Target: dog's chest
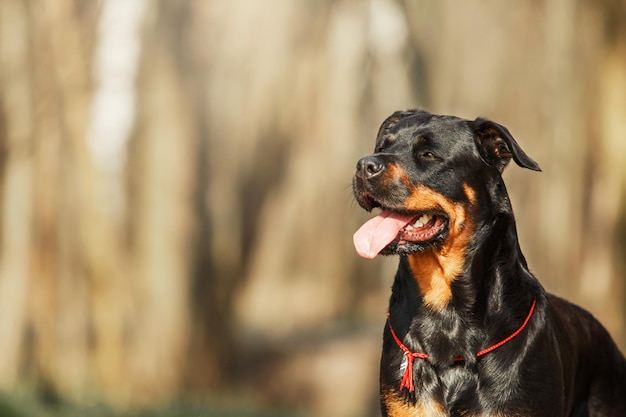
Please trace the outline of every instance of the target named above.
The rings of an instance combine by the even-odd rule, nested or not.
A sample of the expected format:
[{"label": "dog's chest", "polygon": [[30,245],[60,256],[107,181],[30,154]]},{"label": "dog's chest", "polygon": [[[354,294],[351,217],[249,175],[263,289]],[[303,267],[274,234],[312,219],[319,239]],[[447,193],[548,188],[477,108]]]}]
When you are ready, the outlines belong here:
[{"label": "dog's chest", "polygon": [[452,416],[463,417],[486,416],[484,417],[520,416],[521,414],[513,410],[502,412],[502,403],[496,398],[488,398],[480,394],[481,364],[469,365],[463,361],[456,361],[452,364],[436,365],[425,359],[416,358],[412,365],[413,393],[406,387],[399,389],[409,362],[404,354],[395,357],[391,360],[383,382],[384,389],[382,399],[387,411],[387,416],[405,417],[410,416],[419,416],[448,417]]}]

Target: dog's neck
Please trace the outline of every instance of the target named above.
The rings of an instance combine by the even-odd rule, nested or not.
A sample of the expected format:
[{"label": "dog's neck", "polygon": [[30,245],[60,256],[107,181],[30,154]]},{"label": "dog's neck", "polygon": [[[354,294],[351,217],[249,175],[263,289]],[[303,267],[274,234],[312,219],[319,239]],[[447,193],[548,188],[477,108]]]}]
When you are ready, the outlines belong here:
[{"label": "dog's neck", "polygon": [[[410,271],[410,275],[417,283],[418,302],[434,311],[442,311],[452,304],[476,305],[485,301],[478,298],[478,292],[488,299],[492,292],[504,285],[509,285],[507,276],[520,276],[517,272],[522,271],[524,275],[529,275],[526,261],[520,249],[513,215],[503,215],[495,216],[490,223],[474,224],[464,221],[463,230],[456,233],[441,247],[401,257],[401,264]],[[496,268],[485,269],[489,265],[497,265]],[[467,291],[469,286],[475,291]]]},{"label": "dog's neck", "polygon": [[403,259],[408,265],[412,276],[415,280],[422,303],[434,311],[442,311],[451,301],[453,297],[452,285],[455,280],[464,273],[467,256],[465,252],[468,238],[465,234],[454,239],[450,244],[443,247],[412,254]]},{"label": "dog's neck", "polygon": [[[467,229],[468,236],[460,234],[444,248],[401,257],[398,273],[394,282],[389,309],[395,323],[410,333],[415,333],[416,340],[439,338],[437,343],[449,345],[449,361],[454,355],[467,354],[475,349],[484,337],[483,328],[485,322],[499,321],[498,317],[508,306],[521,304],[507,301],[508,296],[528,298],[528,306],[541,290],[533,276],[528,272],[525,260],[518,243],[514,219],[510,214],[493,217],[490,223],[476,224]],[[430,329],[420,328],[421,315],[427,315],[440,324]],[[526,276],[526,280],[518,278]]]}]

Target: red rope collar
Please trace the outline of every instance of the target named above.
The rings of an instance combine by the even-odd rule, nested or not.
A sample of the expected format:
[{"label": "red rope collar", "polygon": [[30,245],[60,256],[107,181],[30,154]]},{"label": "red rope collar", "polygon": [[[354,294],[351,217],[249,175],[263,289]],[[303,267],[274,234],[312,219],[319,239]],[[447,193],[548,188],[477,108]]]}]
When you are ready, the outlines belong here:
[{"label": "red rope collar", "polygon": [[[430,356],[425,353],[415,352],[411,352],[401,341],[396,334],[391,325],[388,312],[388,326],[395,341],[402,351],[404,352],[406,360],[406,366],[400,385],[400,390],[406,387],[410,392],[414,392],[414,386],[412,366],[414,358],[426,359]],[[532,304],[529,312],[526,318],[520,327],[513,333],[506,338],[476,353],[476,357],[482,356],[502,346],[520,334],[527,325],[534,311],[536,304],[536,298]],[[466,359],[459,357],[454,360],[457,361],[463,361]]]}]

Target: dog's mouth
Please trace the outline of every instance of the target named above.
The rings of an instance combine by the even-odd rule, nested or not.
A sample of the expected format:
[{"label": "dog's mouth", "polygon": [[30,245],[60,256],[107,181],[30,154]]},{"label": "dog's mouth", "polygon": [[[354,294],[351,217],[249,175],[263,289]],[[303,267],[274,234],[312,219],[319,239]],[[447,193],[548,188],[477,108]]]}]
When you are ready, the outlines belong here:
[{"label": "dog's mouth", "polygon": [[393,254],[408,254],[423,251],[446,239],[448,219],[444,213],[436,211],[407,214],[402,214],[389,210],[383,210],[383,212],[367,222],[354,234],[353,239],[356,250],[363,257],[371,259],[380,254],[386,255]]},{"label": "dog's mouth", "polygon": [[438,215],[425,213],[415,217],[398,232],[399,245],[408,242],[426,242],[439,235],[445,226],[445,217]]}]

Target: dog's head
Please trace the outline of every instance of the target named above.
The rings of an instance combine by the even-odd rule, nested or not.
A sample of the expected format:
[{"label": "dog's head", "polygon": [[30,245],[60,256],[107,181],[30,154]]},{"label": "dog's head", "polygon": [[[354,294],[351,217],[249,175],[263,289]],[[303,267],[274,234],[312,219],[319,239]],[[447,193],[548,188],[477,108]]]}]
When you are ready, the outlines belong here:
[{"label": "dog's head", "polygon": [[505,127],[482,118],[472,121],[452,116],[435,115],[422,111],[397,111],[384,121],[378,132],[374,154],[359,159],[353,181],[353,191],[358,202],[365,210],[382,209],[382,213],[368,222],[355,234],[354,241],[358,251],[362,256],[371,258],[379,254],[410,254],[449,245],[466,231],[474,213],[480,210],[482,219],[511,208],[500,174],[512,158],[519,166],[538,171],[540,166],[525,153]]}]

